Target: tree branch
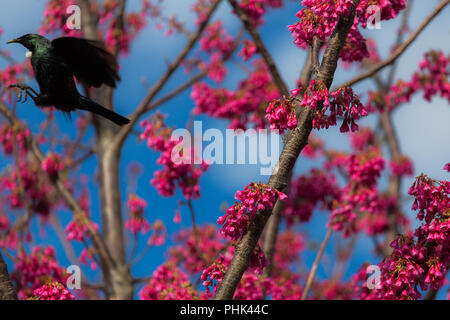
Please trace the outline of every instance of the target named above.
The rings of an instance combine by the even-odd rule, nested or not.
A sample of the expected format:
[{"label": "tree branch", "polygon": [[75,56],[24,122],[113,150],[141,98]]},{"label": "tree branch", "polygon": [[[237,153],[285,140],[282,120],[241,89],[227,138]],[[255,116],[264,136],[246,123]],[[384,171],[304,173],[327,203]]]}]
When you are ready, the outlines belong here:
[{"label": "tree branch", "polygon": [[333,232],[333,231],[332,227],[330,227],[327,232],[325,237],[322,243],[309,274],[308,277],[302,296],[301,300],[306,300],[307,297],[312,285],[317,269],[324,252],[326,246]]},{"label": "tree branch", "polygon": [[222,0],[215,0],[211,6],[205,18],[199,26],[196,32],[192,34],[184,48],[178,55],[174,62],[172,62],[165,73],[151,89],[147,93],[147,94],[130,118],[130,123],[122,128],[117,134],[111,145],[112,148],[120,149],[121,146],[132,129],[139,119],[141,115],[145,113],[149,105],[155,96],[157,95],[194,47],[197,42],[200,38],[203,32],[221,1]]},{"label": "tree branch", "polygon": [[[113,264],[110,255],[97,231],[93,228],[91,224],[87,222],[88,232],[94,246],[102,262],[104,268],[112,268]],[[75,213],[83,213],[84,211],[77,201],[59,178],[55,178],[57,179],[51,180],[53,187],[57,190],[68,207]],[[45,158],[32,135],[29,136],[29,142],[30,150],[37,160],[41,163]],[[10,110],[2,103],[0,103],[0,111],[8,120],[13,125],[19,121],[11,110]]]},{"label": "tree branch", "polygon": [[[215,299],[220,300],[229,300],[233,298],[236,289],[243,274],[248,266],[249,260],[264,228],[271,214],[271,209],[263,212],[259,212],[250,224],[248,229],[236,247],[235,253],[216,295]],[[307,143],[309,135],[312,129],[313,114],[311,108],[305,108],[300,115],[297,128],[292,131],[291,136],[284,146],[279,160],[278,171],[270,177],[268,184],[269,187],[275,190],[284,191],[286,188],[290,174],[301,151]],[[328,88],[331,86],[336,69],[340,52],[344,45],[349,31],[354,21],[355,10],[353,9],[349,16],[342,16],[336,28],[335,32],[330,38],[325,52],[323,58],[322,64],[318,75],[318,79],[323,81]]]},{"label": "tree branch", "polygon": [[2,256],[1,251],[0,253],[0,300],[17,300],[17,294],[12,284],[12,282],[7,269],[7,265]]},{"label": "tree branch", "polygon": [[[263,250],[269,263],[264,270],[264,276],[269,278],[272,274],[273,270],[273,259],[275,252],[277,238],[278,236],[279,226],[281,222],[281,216],[284,210],[285,206],[285,202],[277,200],[274,206],[272,214],[268,222],[264,232]],[[313,70],[312,55],[313,49],[309,50],[301,73],[300,80],[302,84],[308,83],[310,82]],[[289,190],[292,178],[292,170],[289,179],[288,177],[286,191],[289,192]],[[300,106],[297,107],[300,109]]]},{"label": "tree branch", "polygon": [[416,39],[420,34],[430,23],[450,2],[450,0],[445,0],[440,3],[437,6],[434,10],[415,31],[408,39],[408,40],[395,50],[393,54],[387,59],[374,66],[374,67],[352,79],[344,83],[337,87],[338,88],[348,87],[353,85],[366,79],[371,77],[384,68],[390,65],[396,61],[408,48]]}]

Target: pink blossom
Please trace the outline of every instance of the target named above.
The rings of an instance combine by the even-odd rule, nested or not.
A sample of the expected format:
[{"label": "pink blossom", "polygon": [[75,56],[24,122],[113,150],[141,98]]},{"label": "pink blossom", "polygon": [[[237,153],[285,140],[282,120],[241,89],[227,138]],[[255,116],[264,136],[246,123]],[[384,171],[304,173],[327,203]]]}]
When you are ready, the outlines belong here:
[{"label": "pink blossom", "polygon": [[60,155],[55,153],[51,153],[47,155],[47,156],[42,162],[42,169],[50,176],[55,176],[60,172],[64,170],[64,164],[61,159]]},{"label": "pink blossom", "polygon": [[74,300],[75,298],[65,287],[65,286],[60,283],[53,281],[55,282],[50,282],[38,288],[33,291],[34,298],[38,300]]},{"label": "pink blossom", "polygon": [[292,104],[288,99],[284,98],[283,100],[278,99],[271,102],[268,106],[266,110],[266,117],[269,121],[271,130],[278,130],[281,135],[284,131],[288,129],[290,130],[294,129],[297,125],[297,119],[295,113],[295,109]]},{"label": "pink blossom", "polygon": [[125,224],[125,228],[129,230],[131,233],[136,234],[140,232],[144,234],[149,232],[150,228],[150,225],[144,216],[144,210],[147,205],[146,201],[131,193],[128,200],[128,206],[130,214],[129,218]]},{"label": "pink blossom", "polygon": [[172,156],[173,150],[180,142],[170,139],[172,130],[166,126],[163,120],[165,118],[157,112],[150,121],[143,121],[140,125],[144,128],[144,132],[140,135],[141,139],[146,141],[149,147],[162,153],[156,162],[164,167],[155,172],[151,184],[156,187],[161,196],[167,197],[174,195],[177,183],[186,199],[196,199],[200,197],[200,188],[198,184],[200,178],[203,172],[207,171],[208,165],[203,159],[200,165],[195,165],[193,157],[191,157],[193,150],[190,153],[186,152],[184,154],[182,148],[178,153],[181,161],[174,161]]},{"label": "pink blossom", "polygon": [[245,129],[252,122],[256,128],[266,128],[264,120],[265,112],[261,108],[262,105],[266,105],[273,100],[279,98],[278,90],[274,84],[265,64],[263,60],[254,60],[253,65],[254,69],[245,80],[241,81],[237,89],[234,92],[224,88],[213,88],[205,83],[201,82],[194,84],[191,96],[195,103],[194,114],[206,114],[213,117],[228,119],[231,121],[229,127],[233,129]]},{"label": "pink blossom", "polygon": [[240,52],[237,55],[242,57],[244,61],[248,61],[257,51],[257,49],[255,45],[252,41],[246,40],[244,41],[244,45]]},{"label": "pink blossom", "polygon": [[449,173],[450,171],[450,163],[448,163],[444,166],[444,170],[448,171]]},{"label": "pink blossom", "polygon": [[336,179],[333,174],[326,174],[323,172],[313,168],[310,173],[300,176],[292,181],[288,199],[286,203],[286,208],[284,212],[288,225],[292,225],[296,222],[303,223],[307,222],[311,219],[313,212],[316,208],[331,209],[331,204],[333,200],[339,199],[340,194],[338,188]]},{"label": "pink blossom", "polygon": [[83,242],[87,240],[87,237],[89,228],[87,224],[89,222],[94,230],[98,230],[98,226],[96,223],[92,222],[88,219],[74,219],[66,226],[65,230],[66,236],[66,240],[69,241],[74,241]]},{"label": "pink blossom", "polygon": [[186,274],[171,263],[167,263],[160,266],[154,271],[150,280],[139,292],[139,298],[142,300],[191,300],[197,298],[197,293],[190,283]]},{"label": "pink blossom", "polygon": [[404,176],[411,176],[414,174],[414,170],[413,165],[411,161],[408,157],[404,156],[401,157],[401,158],[395,161],[391,160],[389,164],[391,169],[392,174],[399,177]]},{"label": "pink blossom", "polygon": [[57,262],[54,248],[50,246],[43,248],[38,246],[33,248],[31,254],[27,254],[23,251],[19,252],[14,266],[14,270],[11,276],[12,280],[17,284],[20,289],[18,291],[18,295],[20,299],[24,299],[32,294],[34,290],[39,288],[49,280],[64,283],[66,282],[66,276],[63,268]]},{"label": "pink blossom", "polygon": [[275,192],[268,186],[262,183],[250,183],[241,191],[236,192],[235,197],[240,203],[236,201],[234,205],[228,208],[225,215],[218,218],[218,224],[222,225],[221,232],[222,234],[232,240],[239,240],[246,230],[250,219],[254,219],[258,211],[271,210],[275,203],[277,193],[281,200],[281,198],[285,199],[285,195],[279,191]]},{"label": "pink blossom", "polygon": [[367,111],[360,101],[358,97],[354,94],[352,89],[348,87],[339,89],[331,93],[331,100],[328,90],[323,82],[312,80],[308,89],[304,94],[304,96],[300,104],[303,107],[308,107],[314,110],[315,114],[313,121],[313,127],[319,129],[324,128],[328,128],[337,124],[337,116],[343,116],[343,122],[340,128],[340,132],[357,131],[359,127],[354,121],[357,120],[368,115]]}]

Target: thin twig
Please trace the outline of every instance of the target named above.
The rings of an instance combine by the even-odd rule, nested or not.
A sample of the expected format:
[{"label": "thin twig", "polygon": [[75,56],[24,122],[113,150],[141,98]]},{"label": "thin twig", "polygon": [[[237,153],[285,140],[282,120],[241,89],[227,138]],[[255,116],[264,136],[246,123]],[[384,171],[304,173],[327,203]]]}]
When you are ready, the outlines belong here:
[{"label": "thin twig", "polygon": [[119,149],[132,129],[139,119],[147,110],[148,106],[156,95],[157,95],[181,64],[197,43],[210,20],[212,15],[222,0],[215,0],[211,6],[205,18],[199,26],[197,30],[189,39],[183,50],[178,55],[163,75],[151,89],[147,93],[145,97],[130,118],[130,123],[122,128],[117,134],[111,144],[111,148],[115,148]]},{"label": "thin twig", "polygon": [[229,0],[229,2],[233,8],[235,12],[248,32],[251,36],[256,47],[263,58],[276,85],[281,95],[289,96],[289,91],[287,86],[284,82],[278,69],[272,57],[266,47],[259,33],[251,21],[249,17],[245,12],[240,6],[236,0]]},{"label": "thin twig", "polygon": [[317,269],[319,263],[324,253],[325,248],[334,230],[330,227],[328,230],[326,235],[321,245],[317,255],[313,264],[306,283],[305,288],[303,292],[301,300],[305,300],[311,288]]},{"label": "thin twig", "polygon": [[[101,259],[102,263],[101,265],[107,270],[111,270],[114,265],[110,255],[103,241],[97,231],[92,226],[88,221],[87,226],[89,235],[95,248]],[[51,182],[53,186],[60,194],[68,207],[73,211],[77,213],[82,213],[84,212],[77,200],[73,196],[58,176],[56,179],[52,179]],[[28,142],[30,150],[37,160],[41,163],[45,158],[43,154],[32,135],[28,136]],[[2,103],[0,103],[0,111],[9,121],[13,125],[20,122],[15,115]]]}]

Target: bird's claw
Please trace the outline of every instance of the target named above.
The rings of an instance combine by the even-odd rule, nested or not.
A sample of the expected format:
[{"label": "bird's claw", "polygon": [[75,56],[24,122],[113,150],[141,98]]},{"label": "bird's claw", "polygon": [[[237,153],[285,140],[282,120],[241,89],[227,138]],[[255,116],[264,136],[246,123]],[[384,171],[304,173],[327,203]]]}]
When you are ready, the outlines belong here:
[{"label": "bird's claw", "polygon": [[[18,97],[17,102],[20,102],[25,103],[27,100],[29,94],[28,90],[32,90],[32,88],[27,85],[21,84],[12,84],[8,86],[10,87],[8,88],[18,88]],[[33,98],[33,97],[31,94],[30,96]]]}]

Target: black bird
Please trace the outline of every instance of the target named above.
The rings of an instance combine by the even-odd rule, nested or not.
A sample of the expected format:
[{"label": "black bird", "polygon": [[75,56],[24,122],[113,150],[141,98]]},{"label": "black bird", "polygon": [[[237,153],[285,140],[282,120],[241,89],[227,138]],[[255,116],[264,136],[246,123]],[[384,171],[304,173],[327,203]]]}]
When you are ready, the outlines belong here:
[{"label": "black bird", "polygon": [[102,48],[101,44],[95,41],[70,37],[61,37],[51,41],[37,34],[27,34],[19,38],[7,42],[10,43],[20,43],[31,52],[31,63],[35,76],[40,88],[40,94],[25,84],[14,84],[9,87],[19,88],[19,102],[22,98],[26,102],[27,95],[31,97],[37,106],[53,106],[65,112],[70,112],[76,109],[86,110],[100,115],[121,126],[130,122],[128,119],[100,105],[79,93],[74,80],[74,76],[81,82],[89,86],[100,87],[103,83],[114,88],[120,79],[117,73],[118,66],[116,61],[112,55]]}]

